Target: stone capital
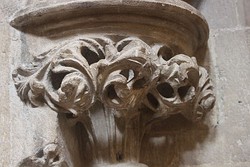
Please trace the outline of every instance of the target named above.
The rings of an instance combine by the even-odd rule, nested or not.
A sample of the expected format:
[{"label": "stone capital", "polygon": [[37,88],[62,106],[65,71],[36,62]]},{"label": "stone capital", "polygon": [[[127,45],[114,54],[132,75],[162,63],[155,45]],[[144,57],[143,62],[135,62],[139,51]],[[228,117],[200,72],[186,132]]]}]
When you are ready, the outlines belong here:
[{"label": "stone capital", "polygon": [[182,1],[172,0],[125,0],[121,1],[101,0],[83,0],[42,7],[31,7],[18,12],[13,17],[11,25],[21,31],[40,37],[63,39],[67,34],[75,38],[64,40],[55,44],[51,49],[44,53],[38,54],[30,64],[26,64],[19,67],[12,73],[18,95],[24,103],[36,107],[46,105],[59,114],[59,118],[67,123],[69,127],[76,127],[82,129],[87,134],[76,136],[80,144],[88,144],[84,150],[77,151],[89,153],[87,159],[98,166],[138,166],[140,161],[140,152],[141,144],[145,131],[149,130],[151,125],[155,122],[161,121],[174,114],[180,114],[192,121],[201,120],[205,114],[213,108],[215,97],[212,90],[213,88],[207,70],[197,63],[197,57],[202,55],[197,55],[199,49],[206,46],[208,35],[208,26],[202,15],[194,8]]}]

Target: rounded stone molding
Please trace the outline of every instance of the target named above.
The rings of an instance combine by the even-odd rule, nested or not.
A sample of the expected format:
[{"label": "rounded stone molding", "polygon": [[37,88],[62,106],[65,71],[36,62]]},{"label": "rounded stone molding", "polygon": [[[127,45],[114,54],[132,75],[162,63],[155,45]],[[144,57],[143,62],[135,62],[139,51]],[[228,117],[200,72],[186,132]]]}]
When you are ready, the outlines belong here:
[{"label": "rounded stone molding", "polygon": [[209,33],[209,29],[206,21],[199,11],[183,1],[177,0],[124,0],[120,1],[108,0],[82,0],[80,1],[75,1],[43,7],[32,6],[22,10],[13,15],[10,24],[14,27],[28,33],[32,33],[36,35],[53,37],[56,36],[63,36],[74,31],[81,32],[85,34],[99,33],[108,34],[134,35],[149,38],[158,42],[167,43],[174,49],[189,55],[193,55],[196,50],[206,44]]}]

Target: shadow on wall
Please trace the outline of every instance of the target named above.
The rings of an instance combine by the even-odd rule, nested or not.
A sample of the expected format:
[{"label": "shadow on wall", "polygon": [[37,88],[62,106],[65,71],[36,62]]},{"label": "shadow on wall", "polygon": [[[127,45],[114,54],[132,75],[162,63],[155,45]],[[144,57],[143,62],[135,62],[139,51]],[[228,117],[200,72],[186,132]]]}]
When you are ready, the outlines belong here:
[{"label": "shadow on wall", "polygon": [[[187,151],[195,150],[197,144],[202,143],[207,137],[209,133],[209,129],[208,126],[202,123],[192,123],[179,114],[180,115],[173,115],[164,121],[154,124],[149,132],[145,136],[142,143],[140,162],[146,164],[150,167],[178,167],[183,164],[182,155]],[[58,117],[60,133],[63,140],[59,140],[59,143],[51,143],[41,149],[34,155],[26,158],[17,166],[22,167],[47,167],[51,166],[70,167],[68,166],[81,167],[84,163],[84,166],[89,167],[93,166],[92,154],[88,139],[88,135],[83,124],[79,123],[73,126],[69,126],[68,118],[63,115],[59,114]],[[58,148],[60,145],[63,145],[67,147]],[[195,164],[195,157],[191,161]]]},{"label": "shadow on wall", "polygon": [[[151,167],[178,167],[185,163],[182,158],[183,154],[188,151],[197,150],[196,145],[204,142],[208,136],[209,132],[209,127],[202,122],[197,123],[193,123],[185,118],[181,114],[177,114],[170,117],[160,122],[153,124],[152,128],[145,135],[142,142],[141,153],[140,158],[140,162],[145,164]],[[66,146],[64,151],[68,152],[68,156],[64,157],[64,162],[71,165],[68,166],[81,167],[84,163],[84,166],[89,167],[94,166],[94,160],[90,157],[93,157],[92,153],[88,139],[89,138],[83,124],[79,123],[73,126],[69,126],[66,116],[59,115],[59,130],[62,136],[63,142],[60,144]],[[196,165],[196,157],[192,156],[193,159],[188,160]]]},{"label": "shadow on wall", "polygon": [[[141,149],[140,162],[145,164],[151,167],[178,167],[185,163],[182,158],[183,154],[188,151],[197,150],[196,145],[204,142],[208,136],[209,132],[209,127],[202,122],[197,123],[193,123],[185,118],[180,114],[178,115],[174,115],[170,117],[163,121],[156,123],[152,126],[151,130],[146,133],[143,139]],[[64,144],[63,144],[69,155],[65,160],[68,164],[73,163],[72,166],[77,167],[81,167],[84,163],[84,166],[89,167],[93,166],[94,160],[90,158],[93,157],[92,153],[88,139],[89,138],[83,124],[79,123],[71,127],[67,124],[65,124],[67,118],[59,114],[59,125]],[[191,162],[196,164],[196,157],[192,156]]]},{"label": "shadow on wall", "polygon": [[[184,152],[188,151],[195,150],[198,143],[202,143],[207,137],[209,133],[209,129],[208,126],[202,123],[193,123],[189,121],[179,114],[180,115],[174,115],[162,122],[154,125],[151,130],[145,136],[142,144],[141,155],[141,162],[148,165],[150,167],[179,167],[183,162],[182,156]],[[195,163],[195,156],[192,162]]]}]

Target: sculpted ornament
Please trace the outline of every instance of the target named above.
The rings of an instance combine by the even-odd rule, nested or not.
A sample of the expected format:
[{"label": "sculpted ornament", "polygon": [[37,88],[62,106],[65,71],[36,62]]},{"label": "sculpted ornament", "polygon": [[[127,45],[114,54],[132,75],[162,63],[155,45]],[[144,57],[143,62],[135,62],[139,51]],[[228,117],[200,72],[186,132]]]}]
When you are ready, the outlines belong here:
[{"label": "sculpted ornament", "polygon": [[[128,37],[116,42],[106,38],[86,38],[70,41],[36,57],[31,64],[18,68],[13,75],[18,94],[24,102],[36,107],[46,104],[53,110],[59,113],[71,114],[75,121],[74,125],[80,122],[85,126],[89,136],[92,140],[91,143],[93,154],[97,161],[102,159],[105,152],[101,153],[99,150],[107,146],[99,146],[99,143],[103,143],[99,135],[95,133],[95,127],[96,121],[94,117],[91,117],[91,112],[96,112],[97,108],[101,108],[99,111],[104,113],[102,119],[106,119],[108,124],[106,128],[108,135],[112,136],[106,144],[111,151],[111,156],[104,160],[113,163],[118,161],[131,162],[139,160],[138,153],[140,149],[140,142],[145,131],[153,122],[169,116],[173,114],[181,113],[187,118],[193,121],[201,119],[214,105],[215,98],[212,92],[212,86],[206,70],[198,65],[195,58],[182,54],[175,55],[168,46],[164,45],[160,46],[150,46],[140,39]],[[120,124],[123,124],[121,129]]]},{"label": "sculpted ornament", "polygon": [[[120,41],[115,44],[111,39],[103,39],[80,39],[68,42],[47,52],[36,57],[33,63],[19,68],[13,73],[13,76],[18,94],[23,101],[37,107],[46,104],[56,112],[71,113],[76,116],[80,113],[87,111],[96,101],[100,101],[106,106],[121,112],[127,110],[124,114],[132,109],[137,109],[142,107],[146,107],[151,110],[157,115],[162,114],[166,116],[173,114],[181,113],[192,120],[200,119],[203,115],[213,107],[214,100],[214,96],[212,92],[212,86],[206,70],[198,65],[195,57],[190,57],[183,54],[179,54],[169,58],[168,60],[161,55],[160,50],[166,46],[162,46],[159,50],[155,50],[140,39],[136,38],[126,38]],[[100,44],[98,40],[102,41]]]},{"label": "sculpted ornament", "polygon": [[103,167],[147,167],[140,158],[142,140],[145,134],[150,131],[153,124],[160,121],[169,121],[165,118],[178,114],[194,122],[200,120],[213,108],[215,100],[213,89],[207,70],[197,64],[196,58],[198,51],[206,45],[209,34],[209,30],[206,20],[195,8],[180,0],[124,0],[120,1],[100,0],[81,0],[64,3],[60,3],[46,6],[28,7],[15,13],[10,23],[15,28],[21,31],[33,42],[50,41],[49,45],[53,45],[52,49],[35,57],[33,61],[16,69],[13,73],[13,79],[20,99],[26,104],[36,107],[46,105],[58,113],[59,138],[58,143],[50,144],[41,149],[44,154],[37,153],[27,158],[21,165],[48,167],[46,166]]}]

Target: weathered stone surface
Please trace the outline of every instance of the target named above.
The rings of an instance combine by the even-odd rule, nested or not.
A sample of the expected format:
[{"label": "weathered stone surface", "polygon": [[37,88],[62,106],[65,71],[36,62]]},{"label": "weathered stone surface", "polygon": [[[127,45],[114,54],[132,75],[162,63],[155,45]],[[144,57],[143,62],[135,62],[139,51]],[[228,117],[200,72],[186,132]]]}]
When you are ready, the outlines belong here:
[{"label": "weathered stone surface", "polygon": [[[8,91],[10,79],[9,76],[10,72],[9,63],[9,59],[8,55],[9,51],[10,39],[8,35],[9,31],[9,28],[7,24],[4,24],[4,21],[0,23],[1,40],[5,41],[5,43],[0,44],[0,57],[1,67],[0,74],[1,78],[0,85],[0,93],[1,91],[0,102],[1,105],[0,110],[0,146],[0,152],[3,154],[0,154],[0,163],[4,166],[8,166],[11,162],[9,158],[11,154],[11,144],[10,139],[11,131],[10,127],[11,121],[10,107],[9,106],[10,101],[9,99],[10,95]],[[0,17],[3,17],[3,13],[0,13]]]},{"label": "weathered stone surface", "polygon": [[[249,113],[250,109],[249,107],[250,97],[250,87],[248,83],[250,82],[250,66],[249,68],[250,58],[249,42],[250,30],[238,30],[233,32],[229,31],[221,32],[220,34],[216,34],[214,46],[216,54],[217,74],[217,93],[219,97],[218,106],[220,116],[218,121],[220,122],[221,126],[219,133],[223,136],[224,140],[225,149],[226,155],[225,160],[229,159],[233,162],[247,162],[250,154],[250,144],[248,139],[250,131],[248,127],[249,127],[249,121],[250,117]],[[226,57],[220,57],[221,53]],[[231,41],[230,43],[227,41]]]},{"label": "weathered stone surface", "polygon": [[[196,121],[202,119],[207,112],[213,107],[215,98],[212,91],[212,86],[205,69],[197,64],[195,57],[190,57],[184,54],[170,55],[166,55],[165,50],[172,50],[165,45],[161,46],[149,46],[143,41],[137,38],[125,38],[116,42],[106,37],[102,38],[85,38],[68,42],[61,46],[55,48],[50,51],[35,57],[31,64],[26,65],[14,71],[13,76],[18,94],[23,102],[35,106],[40,106],[46,104],[53,110],[59,113],[71,115],[75,120],[71,126],[80,130],[86,129],[89,136],[83,136],[90,141],[90,150],[84,149],[79,149],[79,151],[89,153],[88,157],[98,164],[102,161],[112,163],[118,161],[128,161],[139,159],[137,151],[142,151],[139,144],[145,132],[152,123],[169,116],[179,113],[192,121]],[[31,158],[23,163],[30,163],[37,160],[36,158]],[[78,156],[76,152],[71,152],[71,156]],[[119,135],[115,132],[110,129],[116,129]],[[114,136],[114,138],[106,137],[108,136]],[[83,146],[79,142],[79,147]],[[83,142],[80,137],[80,142]],[[79,133],[80,136],[84,134]]]},{"label": "weathered stone surface", "polygon": [[48,143],[44,148],[40,148],[34,155],[26,158],[22,160],[19,164],[20,167],[47,167],[51,166],[56,167],[66,167],[70,166],[64,161],[65,158],[61,155],[62,149],[58,144],[59,143]]},{"label": "weathered stone surface", "polygon": [[[176,116],[168,118],[164,123],[155,125],[150,132],[147,132],[143,143],[142,162],[152,167],[181,167],[246,167],[250,166],[249,119],[250,104],[249,93],[249,66],[250,38],[248,10],[248,0],[186,0],[191,4],[198,8],[205,16],[211,29],[210,38],[206,57],[200,60],[198,58],[198,64],[202,63],[210,71],[210,75],[215,86],[215,91],[217,99],[216,105],[213,111],[207,117],[205,123],[195,124],[188,122],[182,117]],[[50,49],[55,43],[59,43],[61,39],[55,38],[51,39],[45,38],[39,38],[33,35],[23,34],[10,27],[8,22],[11,15],[18,10],[33,5],[47,6],[45,5],[66,2],[63,0],[43,0],[39,1],[31,0],[22,1],[6,0],[1,1],[0,19],[1,41],[0,46],[1,54],[0,58],[1,62],[0,79],[0,102],[1,106],[0,111],[0,166],[7,167],[11,167],[16,166],[25,159],[31,156],[49,143],[53,143],[58,136],[57,128],[66,128],[61,125],[58,127],[56,113],[47,108],[31,108],[23,105],[17,96],[14,84],[11,78],[11,73],[18,64],[31,61],[33,56],[43,53]],[[72,129],[64,132],[66,133],[60,135],[70,136]],[[76,141],[70,140],[69,144],[74,145]],[[69,36],[65,36],[65,40],[68,40]],[[70,162],[68,166],[73,166]]]},{"label": "weathered stone surface", "polygon": [[240,26],[244,26],[242,27],[246,26],[249,27],[250,25],[250,9],[249,11],[250,5],[250,1],[248,0],[234,0],[236,1],[237,9],[236,7],[237,11],[237,15],[239,22]]},{"label": "weathered stone surface", "polygon": [[[202,55],[197,56],[197,50],[204,46],[208,38],[208,26],[201,14],[194,8],[181,1],[164,0],[154,1],[147,0],[139,1],[92,1],[88,0],[44,7],[29,7],[13,15],[10,24],[25,33],[20,36],[22,41],[20,57],[22,66],[13,71],[13,77],[18,95],[24,103],[36,107],[46,105],[59,114],[60,135],[58,140],[65,144],[64,154],[69,153],[68,160],[75,166],[87,166],[107,164],[137,166],[142,159],[140,158],[141,144],[145,132],[150,130],[151,124],[178,113],[192,121],[201,120],[214,105],[215,98],[212,91],[212,86],[206,69],[198,65],[195,56],[201,59]],[[45,165],[50,163],[34,155],[24,159],[21,164]],[[42,54],[35,54],[39,49],[39,45],[43,39],[42,37],[48,37],[48,43],[44,46],[55,46]],[[69,31],[74,31],[69,36],[70,40],[63,35]],[[30,59],[30,53],[35,53],[34,60]],[[52,38],[57,38],[60,44],[55,43]],[[119,18],[127,19],[125,25]],[[83,36],[76,39],[78,32]],[[87,19],[79,20],[79,16]],[[137,27],[141,27],[142,31],[138,31]],[[23,63],[31,60],[31,64]],[[151,18],[157,17],[157,22]],[[67,134],[67,129],[72,134]]]},{"label": "weathered stone surface", "polygon": [[235,0],[194,0],[193,2],[196,7],[203,13],[207,20],[210,24],[209,25],[211,29],[231,28],[235,27],[237,24],[237,10],[235,2]]}]

